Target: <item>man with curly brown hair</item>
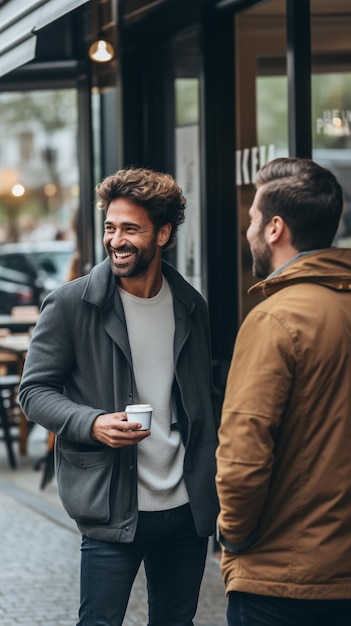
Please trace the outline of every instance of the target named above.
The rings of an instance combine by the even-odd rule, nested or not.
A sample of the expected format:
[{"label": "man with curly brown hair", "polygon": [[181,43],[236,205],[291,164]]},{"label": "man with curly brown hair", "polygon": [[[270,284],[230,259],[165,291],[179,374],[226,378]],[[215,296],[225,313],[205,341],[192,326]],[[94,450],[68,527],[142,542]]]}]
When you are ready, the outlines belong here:
[{"label": "man with curly brown hair", "polygon": [[[106,178],[97,188],[98,208],[104,211],[104,242],[107,258],[93,268],[90,274],[63,286],[47,297],[32,339],[21,384],[20,399],[26,416],[57,434],[56,465],[58,488],[64,506],[82,533],[80,626],[117,626],[122,624],[134,579],[143,560],[148,584],[149,626],[192,626],[206,559],[208,538],[214,531],[218,506],[214,479],[218,421],[216,395],[213,387],[207,306],[201,295],[186,282],[174,268],[162,260],[162,251],[174,243],[178,227],[184,220],[185,199],[181,190],[170,175],[143,168],[128,168]],[[141,430],[139,421],[126,422],[126,404],[151,403],[153,410],[151,430]]]}]

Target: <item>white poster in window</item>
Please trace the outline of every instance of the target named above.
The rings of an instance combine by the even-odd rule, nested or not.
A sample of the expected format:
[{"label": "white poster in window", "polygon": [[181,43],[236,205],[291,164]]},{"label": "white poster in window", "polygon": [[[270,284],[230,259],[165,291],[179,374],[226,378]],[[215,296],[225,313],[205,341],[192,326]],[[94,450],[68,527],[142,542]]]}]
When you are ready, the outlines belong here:
[{"label": "white poster in window", "polygon": [[177,267],[180,273],[200,292],[202,291],[201,268],[201,226],[200,203],[200,170],[199,147],[199,125],[177,127],[175,132],[176,146],[176,181],[182,189],[187,201],[184,224],[180,226],[177,241]]}]

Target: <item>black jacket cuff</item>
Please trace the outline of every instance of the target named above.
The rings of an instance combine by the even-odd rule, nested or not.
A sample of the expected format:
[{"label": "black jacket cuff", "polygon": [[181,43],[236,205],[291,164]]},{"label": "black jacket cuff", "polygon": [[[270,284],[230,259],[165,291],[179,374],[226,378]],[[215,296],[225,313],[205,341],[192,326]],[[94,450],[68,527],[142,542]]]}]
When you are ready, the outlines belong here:
[{"label": "black jacket cuff", "polygon": [[256,541],[258,532],[256,528],[252,531],[245,541],[237,544],[230,541],[223,536],[217,526],[217,540],[231,553],[240,555],[248,549]]}]

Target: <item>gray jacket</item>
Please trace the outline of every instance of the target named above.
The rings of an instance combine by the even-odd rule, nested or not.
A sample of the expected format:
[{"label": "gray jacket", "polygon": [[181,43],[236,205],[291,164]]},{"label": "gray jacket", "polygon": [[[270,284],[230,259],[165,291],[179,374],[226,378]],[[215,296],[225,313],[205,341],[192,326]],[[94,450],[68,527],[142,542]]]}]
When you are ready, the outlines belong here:
[{"label": "gray jacket", "polygon": [[[129,542],[134,538],[138,516],[137,491],[137,446],[113,449],[93,440],[91,436],[92,425],[97,416],[103,413],[123,411],[126,405],[133,403],[135,387],[130,349],[123,309],[108,258],[93,268],[90,274],[60,287],[46,297],[29,349],[21,382],[19,397],[22,408],[27,417],[57,435],[55,457],[58,488],[64,507],[83,533],[98,540]],[[215,450],[217,446],[218,408],[212,377],[208,315],[207,306],[201,295],[188,284],[173,267],[164,262],[163,271],[172,289],[175,318],[174,360],[175,366],[175,397],[177,404],[177,418],[185,442],[184,478],[198,535],[209,536],[214,532],[218,506],[215,485]]]}]

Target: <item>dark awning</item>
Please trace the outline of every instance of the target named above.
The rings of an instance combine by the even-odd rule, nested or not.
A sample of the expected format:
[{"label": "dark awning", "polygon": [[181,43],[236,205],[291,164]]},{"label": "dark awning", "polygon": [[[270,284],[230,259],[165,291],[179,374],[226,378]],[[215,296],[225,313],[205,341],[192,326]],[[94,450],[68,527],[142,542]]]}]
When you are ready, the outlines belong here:
[{"label": "dark awning", "polygon": [[26,0],[8,0],[0,6],[0,77],[19,67],[35,58],[37,37],[36,32],[73,10],[84,4],[90,0]]}]

